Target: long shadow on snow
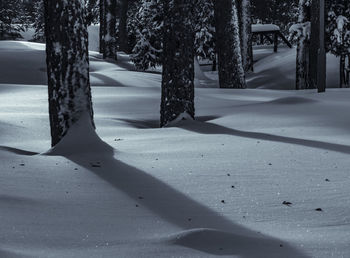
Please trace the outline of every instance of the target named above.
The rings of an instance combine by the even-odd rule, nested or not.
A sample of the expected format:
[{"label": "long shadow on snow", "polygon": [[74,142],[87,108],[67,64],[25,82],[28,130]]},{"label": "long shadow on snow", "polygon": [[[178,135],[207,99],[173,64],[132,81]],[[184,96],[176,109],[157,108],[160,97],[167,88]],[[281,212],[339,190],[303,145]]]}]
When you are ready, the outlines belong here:
[{"label": "long shadow on snow", "polygon": [[107,86],[114,87],[126,87],[126,86],[117,80],[111,78],[102,74],[93,72],[89,74],[91,75],[89,76],[94,77],[102,81],[102,83],[93,83],[92,87],[93,86],[100,86],[109,87]]},{"label": "long shadow on snow", "polygon": [[23,150],[16,148],[5,146],[0,146],[0,150],[2,150],[12,153],[25,156],[33,156],[39,154],[36,152],[34,152]]},{"label": "long shadow on snow", "polygon": [[272,238],[250,230],[236,224],[208,208],[185,195],[163,182],[141,170],[123,163],[114,158],[114,148],[104,143],[99,153],[94,153],[83,155],[66,155],[67,158],[97,175],[104,180],[133,199],[143,207],[147,208],[168,222],[178,226],[184,230],[184,231],[166,239],[168,243],[183,246],[211,254],[222,255],[239,255],[244,258],[268,257],[269,258],[291,257],[307,258],[304,254],[278,239]]},{"label": "long shadow on snow", "polygon": [[265,133],[253,132],[244,131],[233,129],[216,124],[207,122],[189,121],[182,121],[177,127],[190,131],[202,134],[223,134],[247,138],[277,142],[286,143],[321,149],[338,152],[346,154],[350,154],[350,146],[346,145],[325,142],[312,140],[302,139],[283,136],[274,135]]}]

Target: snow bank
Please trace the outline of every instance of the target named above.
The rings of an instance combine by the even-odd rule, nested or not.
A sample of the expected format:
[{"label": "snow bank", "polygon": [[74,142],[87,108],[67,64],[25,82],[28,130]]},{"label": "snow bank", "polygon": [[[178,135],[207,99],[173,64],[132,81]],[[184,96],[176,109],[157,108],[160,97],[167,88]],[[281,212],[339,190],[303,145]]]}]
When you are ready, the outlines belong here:
[{"label": "snow bank", "polygon": [[280,30],[279,26],[272,24],[253,24],[252,27],[252,32],[255,33],[259,32],[274,31],[278,31]]}]

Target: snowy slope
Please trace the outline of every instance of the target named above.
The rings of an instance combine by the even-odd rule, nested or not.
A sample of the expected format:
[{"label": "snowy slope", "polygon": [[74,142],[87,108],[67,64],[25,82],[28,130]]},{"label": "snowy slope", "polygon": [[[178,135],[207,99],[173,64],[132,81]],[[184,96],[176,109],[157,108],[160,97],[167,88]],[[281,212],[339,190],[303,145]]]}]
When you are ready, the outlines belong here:
[{"label": "snowy slope", "polygon": [[[0,42],[0,257],[214,257],[275,258],[288,257],[347,258],[350,254],[350,173],[350,146],[349,127],[350,90],[331,89],[324,94],[317,94],[313,91],[281,91],[261,89],[229,90],[202,88],[196,90],[197,122],[184,122],[177,127],[159,129],[160,74],[138,73],[129,69],[127,57],[121,56],[119,65],[102,62],[97,53],[91,52],[91,72],[97,134],[80,121],[58,148],[49,151],[50,145],[45,74],[40,68],[45,67],[44,53],[41,45],[17,42]],[[283,205],[283,201],[291,202],[291,206]]]}]

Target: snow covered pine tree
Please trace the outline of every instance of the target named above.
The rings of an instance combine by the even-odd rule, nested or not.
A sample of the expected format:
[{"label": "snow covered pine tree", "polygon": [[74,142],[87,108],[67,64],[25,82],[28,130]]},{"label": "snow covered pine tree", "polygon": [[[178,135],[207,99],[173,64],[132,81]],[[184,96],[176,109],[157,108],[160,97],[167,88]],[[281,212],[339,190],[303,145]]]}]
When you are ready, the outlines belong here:
[{"label": "snow covered pine tree", "polygon": [[222,0],[218,1],[214,1],[214,10],[216,34],[216,48],[218,55],[219,80],[220,88],[245,88],[246,86],[244,68],[243,69],[240,41],[238,18],[236,4],[236,0]]},{"label": "snow covered pine tree", "polygon": [[94,127],[89,76],[88,45],[88,39],[87,28],[85,22],[84,0],[72,0],[68,1],[54,0],[45,0],[45,24],[47,65],[49,104],[49,111],[52,142],[52,146],[55,146],[67,133],[71,126],[79,120],[85,113],[89,118]]},{"label": "snow covered pine tree", "polygon": [[163,27],[164,12],[163,5],[163,0],[143,0],[139,9],[136,15],[135,23],[136,33],[136,43],[132,51],[131,59],[134,64],[136,69],[144,71],[151,67],[155,67],[162,64],[161,55],[162,55]]},{"label": "snow covered pine tree", "polygon": [[163,61],[162,84],[161,109],[161,127],[166,126],[183,119],[194,119],[195,112],[194,107],[194,38],[193,13],[195,1],[181,0],[165,0],[163,3],[164,10],[163,47]]},{"label": "snow covered pine tree", "polygon": [[350,87],[349,74],[350,76],[350,2],[347,0],[336,0],[329,3],[328,17],[327,36],[327,47],[330,52],[335,55],[339,57],[340,63],[339,67],[340,75],[340,87]]}]

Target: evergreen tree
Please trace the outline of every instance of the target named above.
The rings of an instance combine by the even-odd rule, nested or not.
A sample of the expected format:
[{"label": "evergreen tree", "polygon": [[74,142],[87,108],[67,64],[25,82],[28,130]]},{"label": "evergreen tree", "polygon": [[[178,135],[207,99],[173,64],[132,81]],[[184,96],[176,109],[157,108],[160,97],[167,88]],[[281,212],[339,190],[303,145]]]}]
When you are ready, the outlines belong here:
[{"label": "evergreen tree", "polygon": [[270,23],[278,25],[281,29],[282,33],[287,34],[291,25],[297,22],[298,18],[298,6],[299,0],[251,0],[252,10],[253,23],[263,23],[270,24]]},{"label": "evergreen tree", "polygon": [[216,61],[215,44],[215,39],[214,34],[215,36],[214,9],[213,2],[210,0],[197,0],[195,6],[194,27],[195,25],[195,46],[196,56],[204,59],[208,59],[212,61]]},{"label": "evergreen tree", "polygon": [[99,9],[99,1],[97,0],[85,0],[86,16],[86,20],[87,26],[91,26],[89,25],[94,24],[98,23]]},{"label": "evergreen tree", "polygon": [[88,38],[83,1],[79,0],[64,1],[58,0],[45,0],[45,23],[47,67],[49,99],[49,111],[52,142],[52,146],[56,145],[67,133],[71,126],[75,123],[86,113],[90,116],[92,125],[94,125],[89,76],[88,45]]},{"label": "evergreen tree", "polygon": [[27,16],[25,15],[24,8],[23,4],[21,0],[0,0],[0,40],[7,39],[12,39],[21,38],[20,32],[25,31],[27,24]]},{"label": "evergreen tree", "polygon": [[45,27],[44,8],[44,0],[39,0],[34,3],[34,11],[35,17],[34,21],[33,26],[35,30],[34,37],[33,35],[33,40],[37,42],[45,42]]},{"label": "evergreen tree", "polygon": [[339,67],[340,73],[340,87],[349,87],[350,85],[349,79],[350,69],[350,6],[350,2],[346,0],[336,0],[330,2],[328,13],[327,36],[327,49],[333,54],[339,57],[340,61]]},{"label": "evergreen tree", "polygon": [[138,70],[146,70],[151,67],[154,67],[162,63],[162,53],[163,21],[164,17],[163,2],[162,0],[143,0],[142,5],[134,20],[136,24],[136,44],[132,51],[131,59],[135,65]]},{"label": "evergreen tree", "polygon": [[194,107],[194,39],[193,16],[194,2],[185,0],[165,0],[163,3],[164,12],[163,45],[163,61],[162,84],[161,111],[161,126],[165,126],[173,123],[179,120],[186,119],[194,119],[195,112]]},{"label": "evergreen tree", "polygon": [[214,1],[215,20],[216,36],[216,48],[218,55],[219,77],[219,83],[221,88],[246,88],[244,69],[243,68],[241,52],[238,18],[235,0],[222,0],[220,1]]}]

